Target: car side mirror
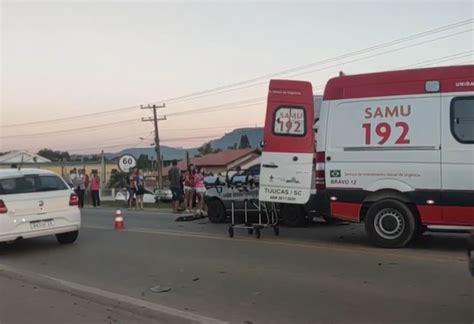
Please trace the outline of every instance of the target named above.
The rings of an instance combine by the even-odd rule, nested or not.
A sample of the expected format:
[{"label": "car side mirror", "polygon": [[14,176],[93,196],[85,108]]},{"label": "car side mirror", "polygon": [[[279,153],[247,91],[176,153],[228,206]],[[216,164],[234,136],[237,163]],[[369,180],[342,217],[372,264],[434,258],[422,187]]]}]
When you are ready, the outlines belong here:
[{"label": "car side mirror", "polygon": [[264,148],[265,144],[265,140],[264,142],[263,140],[259,142],[259,146],[260,148]]}]

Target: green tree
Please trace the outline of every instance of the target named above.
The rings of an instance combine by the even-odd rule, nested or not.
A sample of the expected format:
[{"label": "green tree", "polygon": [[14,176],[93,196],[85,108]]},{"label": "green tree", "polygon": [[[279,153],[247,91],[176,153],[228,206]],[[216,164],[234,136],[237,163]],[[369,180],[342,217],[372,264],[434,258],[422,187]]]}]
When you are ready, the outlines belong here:
[{"label": "green tree", "polygon": [[198,152],[202,155],[204,155],[209,154],[213,152],[212,147],[210,143],[210,142],[203,144],[202,146],[198,148]]},{"label": "green tree", "polygon": [[240,139],[239,149],[242,149],[251,148],[251,146],[248,138],[247,135],[242,135]]},{"label": "green tree", "polygon": [[108,183],[108,187],[111,188],[125,188],[127,185],[127,173],[117,172],[113,172],[110,177]]},{"label": "green tree", "polygon": [[44,148],[37,152],[37,155],[41,156],[55,162],[60,161],[67,161],[71,158],[70,157],[69,153],[66,151],[55,151],[50,149]]},{"label": "green tree", "polygon": [[137,168],[145,171],[151,170],[152,166],[152,162],[146,154],[141,154],[138,159],[137,162]]}]

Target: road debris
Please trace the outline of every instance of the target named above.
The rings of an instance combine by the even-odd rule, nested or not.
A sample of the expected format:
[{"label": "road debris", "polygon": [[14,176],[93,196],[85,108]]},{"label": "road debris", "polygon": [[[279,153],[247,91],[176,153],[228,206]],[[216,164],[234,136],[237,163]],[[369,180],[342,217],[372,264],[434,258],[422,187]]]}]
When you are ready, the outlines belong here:
[{"label": "road debris", "polygon": [[161,293],[168,292],[172,290],[171,287],[167,287],[159,285],[157,286],[151,287],[149,290],[152,292],[157,293]]}]

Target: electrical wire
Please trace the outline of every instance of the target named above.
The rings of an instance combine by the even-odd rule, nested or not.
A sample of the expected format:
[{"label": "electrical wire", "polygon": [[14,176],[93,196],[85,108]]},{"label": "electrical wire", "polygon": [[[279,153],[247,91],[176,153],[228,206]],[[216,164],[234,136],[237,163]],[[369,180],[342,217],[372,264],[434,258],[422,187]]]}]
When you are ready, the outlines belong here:
[{"label": "electrical wire", "polygon": [[0,136],[0,139],[13,138],[17,139],[18,138],[37,137],[42,136],[61,135],[68,134],[77,132],[81,132],[85,130],[94,130],[106,128],[111,128],[124,125],[125,124],[134,124],[142,121],[135,118],[131,119],[117,122],[101,124],[72,129],[47,132],[30,134],[20,134],[14,135]]},{"label": "electrical wire", "polygon": [[132,106],[114,109],[93,113],[78,115],[61,118],[54,119],[50,120],[46,120],[30,122],[20,123],[14,124],[2,125],[2,128],[17,127],[26,126],[39,125],[47,123],[57,123],[67,121],[69,122],[77,120],[85,119],[93,117],[126,111],[136,110],[140,106],[136,105],[137,106]]},{"label": "electrical wire", "polygon": [[[119,144],[106,146],[97,146],[84,148],[67,150],[69,153],[74,152],[78,152],[96,149],[101,150],[111,148],[115,148],[125,146],[132,146],[132,145],[136,147],[142,143],[141,141],[137,143],[136,141],[134,142],[123,143]],[[198,140],[213,138],[223,135],[220,133],[216,134],[204,136],[195,137],[197,136],[189,137],[180,137],[165,139],[160,140],[163,142],[170,142],[186,140],[195,140],[200,139]]]},{"label": "electrical wire", "polygon": [[[233,91],[241,90],[247,88],[268,83],[267,79],[278,76],[310,68],[315,66],[329,63],[353,56],[359,55],[391,46],[397,45],[401,43],[443,32],[470,24],[474,21],[473,18],[461,21],[419,33],[368,47],[323,60],[268,74],[238,82],[233,83],[196,92],[176,97],[168,98],[161,102],[175,103],[202,98],[207,96],[216,95]],[[48,123],[76,120],[114,113],[122,111],[132,110],[140,107],[137,105],[94,113],[73,116],[49,120],[3,125],[4,128],[11,127],[15,127]],[[239,86],[261,80],[265,78],[265,81],[240,87]],[[296,75],[300,75],[314,72],[319,70],[315,70]],[[360,60],[349,61],[355,62]],[[348,64],[348,62],[342,64]]]},{"label": "electrical wire", "polygon": [[272,78],[277,76],[284,75],[316,66],[326,64],[353,56],[364,54],[373,51],[396,45],[405,42],[432,35],[453,29],[465,26],[473,23],[474,19],[472,18],[419,33],[376,45],[365,48],[334,57],[307,64],[292,68],[275,72],[238,82],[195,92],[177,97],[173,97],[162,100],[162,102],[173,103],[181,102],[186,99],[201,95],[218,91],[229,88],[232,88],[264,79]]},{"label": "electrical wire", "polygon": [[471,56],[472,57],[473,50],[462,52],[461,52],[454,54],[436,58],[408,65],[399,68],[401,69],[405,69],[409,68],[422,66],[440,63],[453,60],[454,59],[456,60],[462,58]]},{"label": "electrical wire", "polygon": [[309,74],[320,71],[339,66],[357,62],[371,58],[396,52],[409,48],[420,46],[425,44],[452,37],[470,32],[472,32],[472,29],[468,29],[463,31],[450,34],[440,37],[417,43],[394,49],[393,49],[372,55],[359,58],[344,62],[339,63],[335,65],[332,65],[325,67],[308,71],[306,71],[288,76],[290,78],[303,75]]}]

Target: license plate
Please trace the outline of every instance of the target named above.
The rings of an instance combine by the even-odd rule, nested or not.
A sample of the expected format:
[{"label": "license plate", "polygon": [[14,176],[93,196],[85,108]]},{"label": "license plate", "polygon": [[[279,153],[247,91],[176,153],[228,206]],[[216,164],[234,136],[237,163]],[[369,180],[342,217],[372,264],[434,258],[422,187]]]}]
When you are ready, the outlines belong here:
[{"label": "license plate", "polygon": [[38,221],[30,222],[30,225],[31,229],[40,229],[52,227],[54,226],[54,220],[45,220],[43,221]]}]

